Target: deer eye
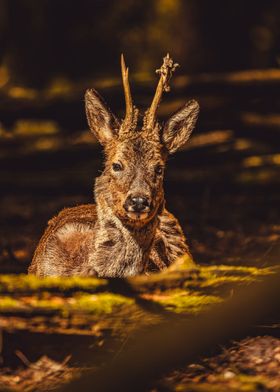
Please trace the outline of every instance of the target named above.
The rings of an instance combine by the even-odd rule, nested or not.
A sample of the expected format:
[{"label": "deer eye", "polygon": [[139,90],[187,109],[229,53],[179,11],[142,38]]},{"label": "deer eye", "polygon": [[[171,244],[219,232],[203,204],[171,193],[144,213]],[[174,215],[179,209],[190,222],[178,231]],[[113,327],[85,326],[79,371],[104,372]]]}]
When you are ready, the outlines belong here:
[{"label": "deer eye", "polygon": [[163,171],[163,167],[160,165],[159,165],[155,167],[155,172],[157,175],[161,175]]},{"label": "deer eye", "polygon": [[119,163],[113,163],[112,165],[112,169],[117,172],[123,170],[123,168],[121,164]]}]

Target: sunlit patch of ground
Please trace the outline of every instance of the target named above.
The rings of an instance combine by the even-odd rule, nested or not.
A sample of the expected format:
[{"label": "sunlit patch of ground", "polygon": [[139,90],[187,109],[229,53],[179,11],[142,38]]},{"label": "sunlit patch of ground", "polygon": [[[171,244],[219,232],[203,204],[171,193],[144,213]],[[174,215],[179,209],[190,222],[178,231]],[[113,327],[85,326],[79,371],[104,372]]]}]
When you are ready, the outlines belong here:
[{"label": "sunlit patch of ground", "polygon": [[280,390],[279,380],[280,368],[280,339],[269,336],[260,336],[258,337],[245,339],[239,342],[235,342],[232,346],[226,349],[219,355],[203,359],[201,362],[188,365],[185,369],[181,369],[169,375],[155,390],[173,391],[180,392],[186,391],[201,392],[221,392],[226,390],[231,392],[246,391],[268,391],[275,392]]}]

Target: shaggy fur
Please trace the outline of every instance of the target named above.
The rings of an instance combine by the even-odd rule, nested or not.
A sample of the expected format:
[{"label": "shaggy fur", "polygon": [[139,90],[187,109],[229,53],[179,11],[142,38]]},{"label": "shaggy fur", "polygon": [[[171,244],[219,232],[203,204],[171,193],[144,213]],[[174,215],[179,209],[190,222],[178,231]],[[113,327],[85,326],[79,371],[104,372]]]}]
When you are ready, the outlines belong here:
[{"label": "shaggy fur", "polygon": [[[135,116],[131,125],[122,123],[113,115],[95,90],[87,90],[86,95],[86,111],[90,129],[104,147],[106,159],[103,173],[96,179],[94,189],[96,205],[83,205],[61,211],[57,216],[50,220],[47,228],[35,252],[29,272],[38,276],[49,276],[92,275],[102,277],[126,277],[153,270],[160,270],[171,264],[179,256],[189,253],[183,232],[176,218],[165,209],[163,185],[164,168],[168,154],[174,152],[188,140],[196,121],[198,113],[198,105],[196,101],[191,101],[175,114],[171,118],[163,128],[156,122],[153,129],[135,128]],[[150,204],[144,214],[129,213],[125,207],[127,200],[136,196],[144,197]]]}]

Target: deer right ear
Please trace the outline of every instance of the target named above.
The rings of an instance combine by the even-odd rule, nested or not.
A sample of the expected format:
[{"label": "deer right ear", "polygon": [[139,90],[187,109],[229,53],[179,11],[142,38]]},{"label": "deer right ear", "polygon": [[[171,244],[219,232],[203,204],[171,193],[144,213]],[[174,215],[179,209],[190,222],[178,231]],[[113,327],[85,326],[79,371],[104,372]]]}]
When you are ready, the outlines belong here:
[{"label": "deer right ear", "polygon": [[189,138],[196,123],[198,115],[199,109],[199,104],[195,100],[191,100],[182,108],[178,111],[169,119],[165,125],[163,132],[163,141],[168,150],[170,154],[174,153],[177,149],[185,144]]},{"label": "deer right ear", "polygon": [[119,127],[119,123],[115,116],[112,113],[96,90],[92,89],[88,89],[85,94],[85,106],[87,119],[90,129],[102,145],[106,144],[116,136],[117,128]]}]

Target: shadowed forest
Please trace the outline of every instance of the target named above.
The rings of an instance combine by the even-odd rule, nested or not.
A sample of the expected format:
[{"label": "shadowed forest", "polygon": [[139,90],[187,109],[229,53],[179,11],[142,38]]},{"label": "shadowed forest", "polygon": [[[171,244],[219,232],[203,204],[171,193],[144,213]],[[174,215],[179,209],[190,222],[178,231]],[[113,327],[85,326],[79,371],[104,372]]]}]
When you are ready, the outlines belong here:
[{"label": "shadowed forest", "polygon": [[[0,390],[10,391],[65,390],[102,390],[197,391],[280,391],[279,275],[280,239],[279,205],[280,201],[280,4],[277,0],[259,1],[154,0],[94,1],[0,0],[0,340]],[[187,260],[180,260],[164,272],[122,280],[105,280],[90,278],[54,278],[38,279],[26,275],[35,248],[49,219],[63,208],[93,202],[93,180],[102,171],[102,149],[87,128],[83,95],[87,88],[96,88],[119,118],[124,117],[124,102],[120,68],[120,53],[125,53],[134,101],[143,114],[150,104],[158,78],[155,73],[167,52],[180,65],[171,81],[171,91],[164,96],[158,112],[162,122],[192,97],[201,104],[198,122],[189,143],[168,161],[165,179],[167,207],[179,220],[186,234],[195,265],[190,266]]]}]

